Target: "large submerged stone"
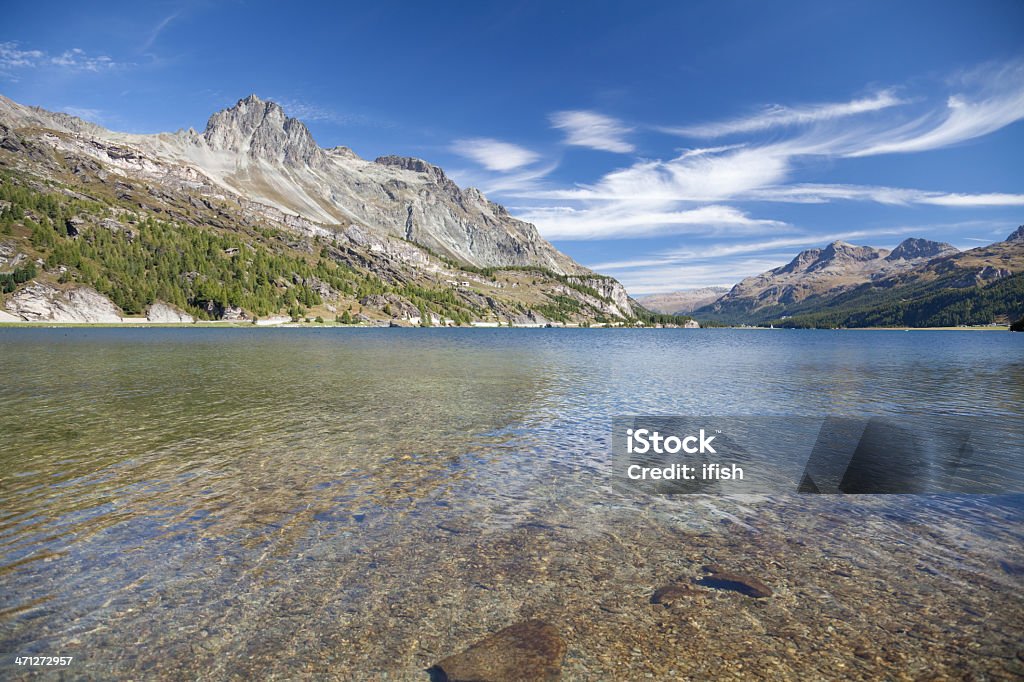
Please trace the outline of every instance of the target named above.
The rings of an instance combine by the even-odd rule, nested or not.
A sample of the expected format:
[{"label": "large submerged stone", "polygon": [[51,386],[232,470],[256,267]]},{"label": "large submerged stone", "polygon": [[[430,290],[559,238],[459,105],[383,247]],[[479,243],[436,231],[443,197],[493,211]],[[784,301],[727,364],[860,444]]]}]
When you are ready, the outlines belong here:
[{"label": "large submerged stone", "polygon": [[710,574],[696,581],[698,585],[715,589],[734,591],[755,598],[764,598],[773,595],[772,590],[762,582],[752,577],[726,571],[718,566],[708,566],[703,569]]},{"label": "large submerged stone", "polygon": [[658,589],[654,592],[651,598],[651,603],[664,605],[665,607],[669,607],[676,603],[688,598],[696,597],[696,589],[684,583],[677,582],[669,584]]},{"label": "large submerged stone", "polygon": [[429,670],[436,680],[451,682],[476,682],[551,681],[560,679],[562,661],[567,647],[555,627],[541,620],[530,620],[515,624],[486,637],[461,653],[445,658]]}]

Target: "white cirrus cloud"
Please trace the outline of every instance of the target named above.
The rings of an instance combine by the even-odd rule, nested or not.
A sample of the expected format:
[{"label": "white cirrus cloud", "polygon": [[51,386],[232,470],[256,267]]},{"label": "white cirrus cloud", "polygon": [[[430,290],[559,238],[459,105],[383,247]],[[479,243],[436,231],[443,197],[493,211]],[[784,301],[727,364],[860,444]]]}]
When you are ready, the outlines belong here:
[{"label": "white cirrus cloud", "polygon": [[554,190],[537,189],[511,194],[533,200],[537,205],[516,212],[517,216],[534,223],[546,238],[570,240],[623,238],[667,234],[697,234],[726,231],[788,230],[788,225],[781,221],[754,218],[735,208],[717,202],[782,182],[789,171],[787,155],[773,150],[730,148],[724,152],[693,155],[686,152],[669,161],[638,161],[629,167],[610,172],[593,184]]},{"label": "white cirrus cloud", "polygon": [[945,112],[936,119],[936,115],[926,115],[910,123],[880,135],[860,148],[848,152],[845,156],[858,157],[897,153],[921,152],[946,147],[992,133],[1024,118],[1024,69],[1016,74],[1010,75],[1004,85],[1009,87],[1006,92],[973,101],[962,95],[951,95],[947,100]]},{"label": "white cirrus cloud", "polygon": [[518,145],[490,138],[471,138],[456,140],[452,146],[452,151],[464,157],[472,160],[489,170],[503,172],[511,171],[532,164],[540,158],[539,154]]},{"label": "white cirrus cloud", "polygon": [[149,50],[154,44],[165,29],[180,16],[180,12],[173,12],[157,23],[149,33],[140,50],[144,52]]},{"label": "white cirrus cloud", "polygon": [[325,122],[340,125],[345,125],[387,128],[392,127],[392,123],[382,119],[358,113],[341,112],[313,103],[288,97],[280,97],[272,96],[267,98],[279,104],[288,116],[306,122]]},{"label": "white cirrus cloud", "polygon": [[686,152],[671,160],[641,160],[626,168],[611,171],[595,183],[568,189],[550,191],[537,196],[550,199],[589,201],[618,201],[630,203],[693,201],[701,202],[727,199],[745,192],[781,182],[788,175],[791,150],[781,146],[731,148],[722,153],[707,152],[696,155]]},{"label": "white cirrus cloud", "polygon": [[660,131],[671,134],[699,138],[715,138],[734,134],[758,132],[773,128],[812,124],[877,111],[905,103],[890,90],[883,90],[871,96],[840,103],[825,103],[791,107],[779,105],[772,105],[753,115],[725,121],[688,126],[672,127],[658,127]]},{"label": "white cirrus cloud", "polygon": [[[1022,193],[940,191],[893,187],[832,184],[790,184],[796,169],[817,163],[816,158],[836,159],[906,151],[921,151],[953,145],[997,130],[1024,118],[1024,67],[1017,61],[998,69],[977,72],[963,79],[952,106],[914,119],[896,115],[897,120],[851,121],[834,108],[823,108],[816,124],[787,136],[712,147],[682,150],[672,159],[644,159],[608,172],[594,182],[571,187],[529,189],[513,195],[539,207],[524,211],[523,217],[536,223],[542,234],[555,239],[614,238],[692,232],[702,228],[690,219],[707,205],[741,202],[827,203],[841,201],[870,201],[887,205],[928,205],[950,207],[1003,207],[1024,205]],[[887,105],[890,94],[846,107],[845,113]],[[751,218],[751,224],[774,232],[789,227],[781,221]],[[709,221],[709,225],[736,229],[746,223],[730,215],[728,220]]]},{"label": "white cirrus cloud", "polygon": [[62,107],[61,111],[81,119],[95,123],[101,123],[103,118],[103,114],[102,110],[93,108],[69,105]]},{"label": "white cirrus cloud", "polygon": [[553,127],[565,132],[565,144],[586,147],[592,149],[620,153],[630,153],[635,151],[635,146],[624,138],[634,129],[625,125],[617,119],[595,112],[583,110],[556,111],[549,117]]},{"label": "white cirrus cloud", "polygon": [[965,193],[943,192],[891,187],[841,184],[822,184],[804,183],[795,185],[768,188],[751,192],[745,198],[756,200],[816,204],[827,203],[837,200],[868,201],[890,205],[901,205],[922,204],[953,207],[1024,206],[1024,194],[1012,193]]},{"label": "white cirrus cloud", "polygon": [[580,209],[562,206],[552,207],[537,207],[518,213],[517,217],[535,224],[546,239],[573,240],[611,239],[673,233],[710,234],[725,232],[759,232],[769,228],[784,229],[789,227],[782,221],[756,219],[733,207],[721,205],[708,205],[695,208],[675,209],[653,205],[647,206],[612,203],[607,205]]}]

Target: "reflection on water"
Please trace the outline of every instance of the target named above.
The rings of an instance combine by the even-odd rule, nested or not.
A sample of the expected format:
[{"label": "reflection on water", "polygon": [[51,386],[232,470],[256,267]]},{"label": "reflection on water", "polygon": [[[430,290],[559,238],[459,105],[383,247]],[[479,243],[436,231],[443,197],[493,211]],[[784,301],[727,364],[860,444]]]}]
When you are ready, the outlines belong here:
[{"label": "reflection on water", "polygon": [[[485,634],[530,615],[542,615],[566,632],[568,677],[718,676],[732,655],[766,678],[816,669],[823,676],[877,677],[896,669],[1014,675],[1024,565],[1020,498],[659,498],[615,491],[610,478],[610,418],[622,414],[882,415],[973,414],[1024,424],[1024,335],[958,332],[826,332],[711,330],[17,330],[0,331],[0,664],[5,674],[26,674],[10,664],[14,655],[74,655],[73,672],[98,676],[372,676],[386,673],[420,679],[424,668]],[[693,577],[708,560],[758,572],[777,592],[766,606],[707,595],[690,620],[648,604],[649,591],[681,575]],[[679,646],[718,638],[745,642],[726,657],[680,656]]]}]

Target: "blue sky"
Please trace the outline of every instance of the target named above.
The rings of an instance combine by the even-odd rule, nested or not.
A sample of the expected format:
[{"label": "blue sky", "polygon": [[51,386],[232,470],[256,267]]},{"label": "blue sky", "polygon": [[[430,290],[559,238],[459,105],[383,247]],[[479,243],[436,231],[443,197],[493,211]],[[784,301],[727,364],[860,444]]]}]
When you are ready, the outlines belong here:
[{"label": "blue sky", "polygon": [[838,239],[890,248],[909,235],[944,240],[964,249],[1001,239],[1024,220],[1024,7],[1019,0],[960,2],[508,2],[497,3],[316,3],[288,2],[16,3],[5,8],[0,34],[0,92],[20,102],[74,113],[118,131],[147,132],[203,127],[210,114],[253,92],[277,101],[308,125],[321,146],[347,145],[366,158],[392,153],[422,157],[445,168],[460,184],[478,186],[582,263],[621,279],[634,294],[727,284],[788,261],[797,251]]}]

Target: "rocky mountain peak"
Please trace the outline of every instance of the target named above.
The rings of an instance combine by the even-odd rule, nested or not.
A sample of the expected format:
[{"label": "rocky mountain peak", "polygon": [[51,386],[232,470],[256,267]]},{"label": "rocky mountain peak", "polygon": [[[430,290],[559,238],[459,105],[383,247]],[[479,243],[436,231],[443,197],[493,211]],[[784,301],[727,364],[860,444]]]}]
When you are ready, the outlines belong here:
[{"label": "rocky mountain peak", "polygon": [[929,259],[947,255],[951,255],[958,252],[957,248],[950,244],[917,238],[908,238],[903,241],[885,258],[889,261],[923,259]]},{"label": "rocky mountain peak", "polygon": [[1024,225],[1021,225],[1012,233],[1006,238],[1005,242],[1013,242],[1024,241]]},{"label": "rocky mountain peak", "polygon": [[329,154],[339,158],[359,160],[361,158],[350,147],[340,145],[324,150]]},{"label": "rocky mountain peak", "polygon": [[306,126],[298,120],[287,116],[281,106],[272,101],[265,101],[253,94],[240,100],[232,107],[215,113],[210,117],[203,135],[206,142],[213,149],[246,154],[251,158],[292,166],[324,167],[327,155],[316,144]]},{"label": "rocky mountain peak", "polygon": [[790,263],[778,269],[778,273],[782,274],[801,271],[811,264],[818,260],[823,250],[815,248],[802,251],[797,254]]},{"label": "rocky mountain peak", "polygon": [[818,258],[807,269],[811,271],[827,268],[854,266],[881,258],[887,255],[888,251],[865,246],[857,246],[837,239],[820,251]]}]

